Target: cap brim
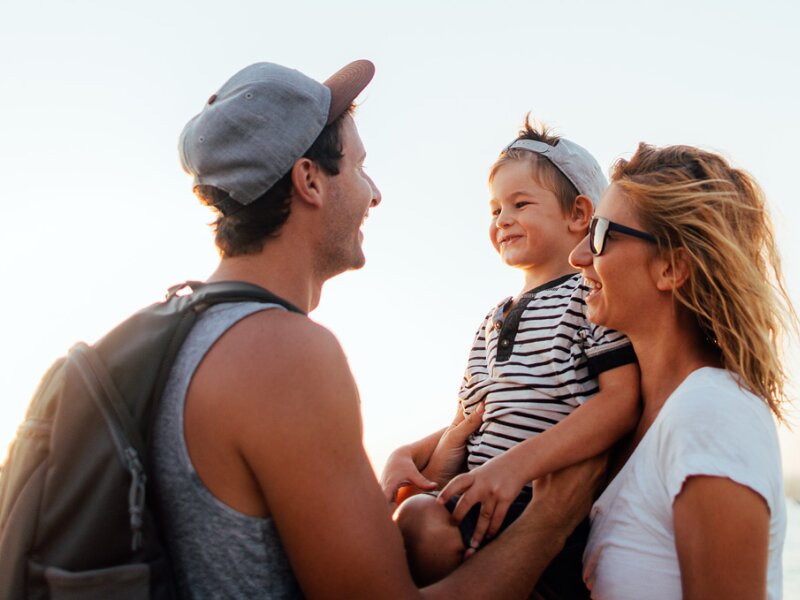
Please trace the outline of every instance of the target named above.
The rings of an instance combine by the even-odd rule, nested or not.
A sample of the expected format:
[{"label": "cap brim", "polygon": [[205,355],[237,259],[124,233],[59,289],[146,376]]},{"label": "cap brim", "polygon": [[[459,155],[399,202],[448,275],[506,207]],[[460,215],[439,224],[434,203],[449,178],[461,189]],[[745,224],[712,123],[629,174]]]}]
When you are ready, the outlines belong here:
[{"label": "cap brim", "polygon": [[362,59],[353,62],[347,65],[328,78],[323,84],[331,90],[331,100],[327,124],[332,123],[350,107],[355,99],[373,78],[375,71],[374,65],[371,61]]}]

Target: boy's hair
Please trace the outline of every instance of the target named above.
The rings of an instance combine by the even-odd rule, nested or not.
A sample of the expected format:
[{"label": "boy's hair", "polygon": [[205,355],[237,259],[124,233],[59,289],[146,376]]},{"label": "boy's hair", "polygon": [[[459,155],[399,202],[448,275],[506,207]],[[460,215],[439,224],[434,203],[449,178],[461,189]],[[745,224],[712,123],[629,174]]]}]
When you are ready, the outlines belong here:
[{"label": "boy's hair", "polygon": [[[491,184],[499,169],[503,165],[513,161],[526,161],[530,164],[532,176],[538,184],[554,193],[560,203],[563,214],[568,214],[572,209],[575,200],[579,193],[575,186],[567,178],[550,160],[538,153],[519,148],[506,148],[491,167],[489,175],[489,183]],[[560,137],[553,134],[551,130],[544,124],[535,120],[532,123],[530,113],[527,113],[522,126],[515,141],[522,140],[532,140],[554,146],[559,142]]]},{"label": "boy's hair", "polygon": [[[197,185],[194,190],[199,199],[205,204],[215,209],[217,213],[217,219],[211,224],[215,234],[215,243],[221,256],[232,257],[258,253],[262,250],[266,241],[279,235],[281,228],[290,215],[292,184],[290,171],[283,176],[268,190],[261,196],[249,204],[245,205],[230,201],[229,195],[221,189],[208,185]],[[325,127],[303,156],[316,162],[325,173],[331,176],[339,175],[339,163],[343,155],[341,133],[343,120],[354,112],[354,106],[350,106],[334,121]],[[235,210],[227,214],[219,206],[236,206]]]}]

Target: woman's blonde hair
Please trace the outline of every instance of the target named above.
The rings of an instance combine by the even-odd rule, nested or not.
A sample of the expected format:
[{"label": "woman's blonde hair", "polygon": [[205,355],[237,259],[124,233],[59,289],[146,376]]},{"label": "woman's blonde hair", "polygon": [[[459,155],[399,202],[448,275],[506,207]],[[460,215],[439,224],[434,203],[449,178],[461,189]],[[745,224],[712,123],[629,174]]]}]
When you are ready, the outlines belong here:
[{"label": "woman's blonde hair", "polygon": [[619,160],[614,166],[611,179],[632,203],[645,228],[658,239],[659,251],[670,256],[674,266],[677,248],[686,253],[690,267],[688,281],[674,290],[675,298],[691,311],[710,343],[717,348],[725,368],[737,374],[742,384],[764,399],[779,420],[785,421],[784,413],[786,373],[781,361],[783,337],[787,330],[797,332],[797,317],[786,291],[772,226],[763,191],[747,172],[732,167],[721,156],[689,146],[655,147],[642,143],[630,160]]}]

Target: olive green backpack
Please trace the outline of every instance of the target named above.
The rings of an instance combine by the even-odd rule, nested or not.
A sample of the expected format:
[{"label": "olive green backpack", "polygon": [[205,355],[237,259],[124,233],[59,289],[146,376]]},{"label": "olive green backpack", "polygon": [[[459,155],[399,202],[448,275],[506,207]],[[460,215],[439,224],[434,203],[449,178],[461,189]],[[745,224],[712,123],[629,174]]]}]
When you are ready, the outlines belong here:
[{"label": "olive green backpack", "polygon": [[239,282],[198,283],[188,282],[170,289],[165,300],[139,311],[92,346],[80,342],[51,366],[39,385],[0,474],[0,600],[26,598],[81,599],[108,598],[116,600],[176,597],[167,547],[159,532],[158,521],[148,487],[148,437],[152,418],[176,356],[198,315],[210,306],[224,302],[253,301],[278,304],[301,314],[299,309],[258,286]]}]

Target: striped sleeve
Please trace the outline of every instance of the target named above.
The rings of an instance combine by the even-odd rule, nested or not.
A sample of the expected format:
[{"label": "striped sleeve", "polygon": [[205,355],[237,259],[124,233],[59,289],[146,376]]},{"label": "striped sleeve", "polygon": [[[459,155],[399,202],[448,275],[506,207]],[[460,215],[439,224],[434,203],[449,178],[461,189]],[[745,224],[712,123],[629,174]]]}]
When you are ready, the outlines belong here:
[{"label": "striped sleeve", "polygon": [[621,366],[637,362],[637,358],[630,342],[624,334],[598,325],[590,324],[586,342],[587,367],[591,376],[596,377],[602,373]]}]

